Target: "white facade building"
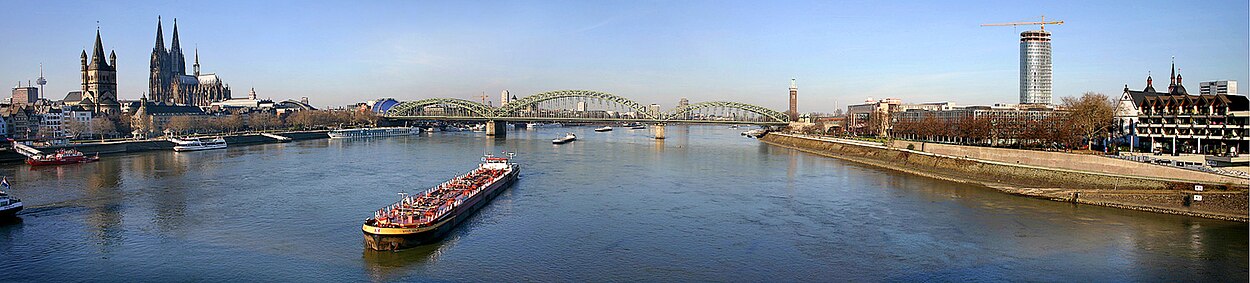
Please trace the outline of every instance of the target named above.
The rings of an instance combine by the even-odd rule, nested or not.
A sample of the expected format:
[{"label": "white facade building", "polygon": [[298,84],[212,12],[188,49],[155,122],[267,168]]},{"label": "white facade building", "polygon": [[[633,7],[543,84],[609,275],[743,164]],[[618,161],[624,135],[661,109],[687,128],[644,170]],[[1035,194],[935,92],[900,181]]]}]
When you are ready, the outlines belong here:
[{"label": "white facade building", "polygon": [[1233,80],[1222,80],[1220,81],[1208,81],[1199,83],[1201,95],[1215,95],[1222,94],[1227,95],[1234,94],[1238,94],[1237,81]]}]

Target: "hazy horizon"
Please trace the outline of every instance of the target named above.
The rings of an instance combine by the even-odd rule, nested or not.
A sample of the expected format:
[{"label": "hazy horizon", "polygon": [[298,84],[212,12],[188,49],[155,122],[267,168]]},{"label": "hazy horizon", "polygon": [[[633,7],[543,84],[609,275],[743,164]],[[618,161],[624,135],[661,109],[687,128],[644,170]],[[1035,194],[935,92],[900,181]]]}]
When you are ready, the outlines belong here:
[{"label": "hazy horizon", "polygon": [[1090,90],[1116,96],[1125,85],[1141,90],[1148,71],[1154,75],[1156,87],[1167,86],[1170,58],[1175,56],[1188,88],[1196,93],[1199,81],[1226,80],[1250,81],[1248,4],[1244,1],[1212,1],[1193,4],[1158,1],[1059,2],[989,1],[940,2],[800,1],[780,3],[701,1],[661,2],[613,1],[569,2],[492,1],[465,3],[425,2],[168,2],[120,3],[87,1],[49,2],[7,2],[10,14],[0,20],[6,40],[0,43],[0,81],[11,85],[36,79],[41,62],[48,81],[46,98],[56,100],[79,87],[79,52],[91,50],[98,22],[106,51],[115,50],[118,58],[119,99],[138,99],[147,88],[149,58],[154,44],[158,15],[163,19],[165,47],[170,45],[175,17],[189,73],[198,47],[203,73],[216,73],[231,86],[233,97],[244,97],[253,86],[260,97],[278,100],[307,96],[316,107],[340,106],[385,96],[405,100],[435,97],[474,98],[484,92],[494,102],[505,88],[518,96],[559,89],[587,89],[615,93],[645,104],[658,103],[668,110],[683,96],[694,102],[720,100],[743,102],[785,110],[790,78],[798,78],[800,112],[827,112],[872,98],[896,97],[908,102],[950,101],[962,105],[1018,102],[1018,33],[1035,27],[979,27],[985,23],[1037,20],[1040,15],[1067,23],[1045,27],[1053,33],[1054,101]]}]

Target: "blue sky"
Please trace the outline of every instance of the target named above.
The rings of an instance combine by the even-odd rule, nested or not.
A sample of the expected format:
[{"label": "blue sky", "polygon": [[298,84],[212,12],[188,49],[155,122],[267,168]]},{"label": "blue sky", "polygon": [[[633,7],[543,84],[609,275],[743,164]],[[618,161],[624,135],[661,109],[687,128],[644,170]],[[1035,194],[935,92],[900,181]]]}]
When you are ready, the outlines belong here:
[{"label": "blue sky", "polygon": [[136,99],[145,91],[158,14],[164,18],[167,45],[174,17],[178,19],[182,45],[190,67],[194,48],[199,47],[203,72],[216,72],[233,87],[236,98],[254,86],[260,96],[281,99],[308,96],[316,106],[343,105],[378,97],[394,97],[403,100],[437,97],[471,98],[485,92],[495,100],[504,88],[519,96],[557,89],[589,89],[615,93],[642,102],[672,107],[681,96],[694,102],[720,100],[739,101],[784,110],[790,78],[798,78],[801,112],[826,112],[871,98],[897,97],[909,102],[951,101],[960,104],[1016,103],[1018,99],[1018,33],[1029,27],[979,27],[983,23],[1031,20],[1043,15],[1067,23],[1046,28],[1053,32],[1055,97],[1074,96],[1089,90],[1117,95],[1125,84],[1139,90],[1148,71],[1154,72],[1157,86],[1166,86],[1170,56],[1175,56],[1188,88],[1196,91],[1199,80],[1233,79],[1250,89],[1248,1],[1133,1],[533,1],[433,2],[173,1],[116,3],[103,1],[0,1],[7,12],[0,22],[0,81],[9,85],[36,78],[40,62],[44,63],[49,97],[58,98],[79,87],[78,53],[91,46],[98,20],[106,48],[118,52],[120,98]]}]

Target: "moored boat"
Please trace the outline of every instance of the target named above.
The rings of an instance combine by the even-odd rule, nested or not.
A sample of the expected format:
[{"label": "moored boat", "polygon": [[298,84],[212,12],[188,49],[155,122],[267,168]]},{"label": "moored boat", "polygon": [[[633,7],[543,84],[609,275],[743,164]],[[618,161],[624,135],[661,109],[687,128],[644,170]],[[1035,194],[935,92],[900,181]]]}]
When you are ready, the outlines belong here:
[{"label": "moored boat", "polygon": [[507,158],[485,155],[478,167],[463,175],[458,176],[437,186],[412,195],[401,194],[401,199],[397,202],[377,210],[372,217],[366,219],[362,228],[366,248],[374,250],[400,250],[438,241],[466,219],[515,182],[519,173],[519,165],[510,161],[514,154],[509,153]]},{"label": "moored boat", "polygon": [[599,132],[604,132],[611,131],[614,129],[610,126],[605,126],[603,127],[602,127],[594,129],[594,131]]},{"label": "moored boat", "polygon": [[359,128],[341,129],[330,131],[328,134],[330,138],[365,138],[376,137],[399,136],[420,134],[421,130],[421,127],[379,127],[375,128]]},{"label": "moored boat", "polygon": [[81,152],[74,149],[60,149],[53,153],[32,155],[26,159],[26,163],[33,166],[56,165],[83,163],[93,162],[99,160],[98,154],[95,156],[88,156]]},{"label": "moored boat", "polygon": [[173,149],[178,152],[193,151],[217,149],[223,149],[227,147],[227,144],[224,138],[220,137],[215,137],[211,139],[197,137],[193,138],[188,138],[184,139],[174,138],[169,138],[168,140],[176,144]]},{"label": "moored boat", "polygon": [[565,136],[553,139],[552,142],[554,144],[562,144],[570,142],[576,140],[576,135],[570,132],[571,133],[566,133],[566,135]]},{"label": "moored boat", "polygon": [[7,176],[0,183],[0,187],[4,188],[0,193],[0,218],[7,218],[15,215],[23,209],[23,204],[20,199],[10,195],[6,192],[11,188],[7,181]]}]

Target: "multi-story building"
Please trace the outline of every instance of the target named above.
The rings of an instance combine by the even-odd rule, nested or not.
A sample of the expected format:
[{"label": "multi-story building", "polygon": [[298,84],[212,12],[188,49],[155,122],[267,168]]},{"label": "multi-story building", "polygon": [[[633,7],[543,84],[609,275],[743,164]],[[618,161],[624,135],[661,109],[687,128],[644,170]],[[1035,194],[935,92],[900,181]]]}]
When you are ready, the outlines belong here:
[{"label": "multi-story building", "polygon": [[40,126],[39,133],[41,137],[57,138],[61,138],[65,136],[65,133],[63,127],[63,111],[59,108],[51,107],[37,114]]},{"label": "multi-story building", "polygon": [[1020,48],[1020,71],[1019,75],[1020,99],[1020,104],[1052,104],[1052,70],[1050,33],[1043,30],[1036,31],[1026,31],[1021,33]]},{"label": "multi-story building", "polygon": [[19,81],[18,85],[13,88],[10,103],[14,105],[30,104],[34,104],[39,98],[39,89],[31,85],[24,86],[23,87]]},{"label": "multi-story building", "polygon": [[195,53],[193,75],[187,75],[184,56],[180,44],[177,23],[175,19],[171,46],[166,50],[163,40],[163,32],[159,16],[155,45],[151,56],[150,67],[149,94],[151,101],[186,105],[209,106],[211,103],[231,99],[231,91],[229,85],[224,83],[216,74],[212,73],[201,74],[197,49]]},{"label": "multi-story building", "polygon": [[1217,81],[1208,81],[1199,83],[1201,95],[1234,94],[1238,94],[1237,81],[1233,80],[1221,80]]},{"label": "multi-story building", "polygon": [[[1151,84],[1151,78],[1147,77],[1147,87],[1141,91],[1133,91],[1125,88],[1125,93],[1121,98],[1117,119],[1121,132],[1139,141],[1140,146],[1152,152],[1176,154],[1183,153],[1210,154],[1232,153],[1245,154],[1250,147],[1250,105],[1245,95],[1229,94],[1208,94],[1190,95],[1185,88],[1182,76],[1176,73],[1173,66],[1173,76],[1167,92],[1156,92]],[[1136,114],[1136,119],[1132,119],[1132,114]]]},{"label": "multi-story building", "polygon": [[864,135],[869,135],[884,136],[888,135],[888,130],[890,121],[889,117],[891,113],[898,112],[902,104],[901,100],[893,98],[887,98],[880,100],[874,100],[870,99],[861,104],[857,104],[849,105],[847,110],[845,130],[852,133]]}]

